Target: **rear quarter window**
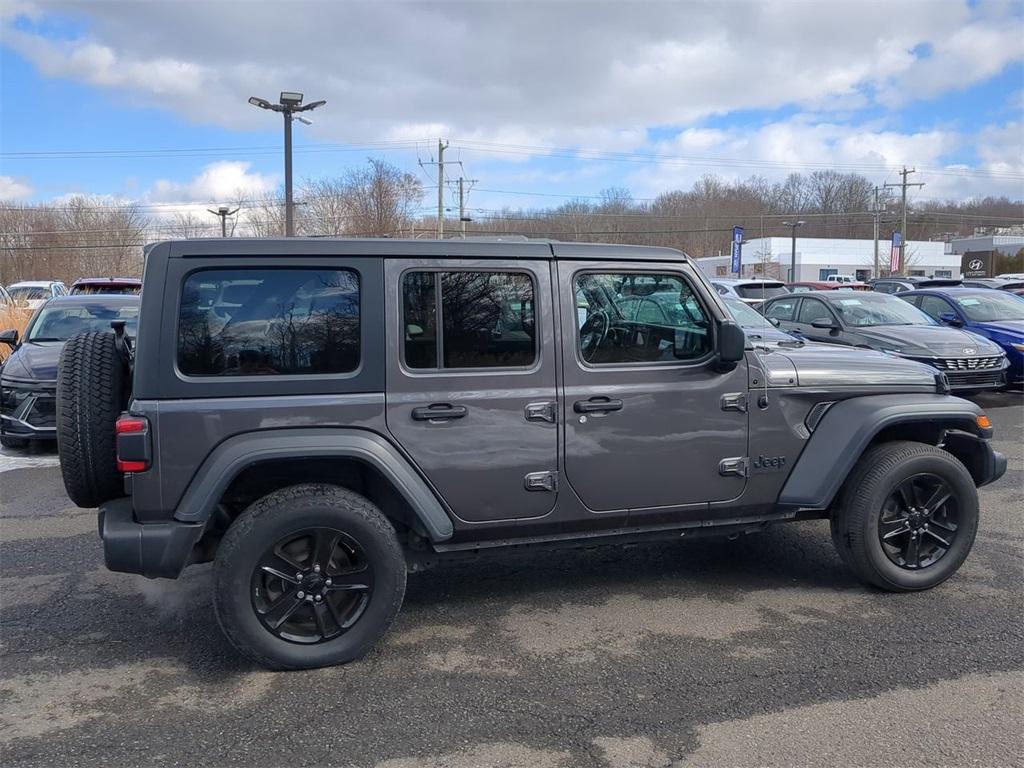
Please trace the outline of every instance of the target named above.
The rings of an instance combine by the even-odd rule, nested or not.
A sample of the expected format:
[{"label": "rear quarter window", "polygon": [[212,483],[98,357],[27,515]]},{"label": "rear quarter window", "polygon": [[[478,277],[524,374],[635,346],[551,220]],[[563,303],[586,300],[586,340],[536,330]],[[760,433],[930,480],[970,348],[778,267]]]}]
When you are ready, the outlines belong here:
[{"label": "rear quarter window", "polygon": [[177,365],[184,375],[200,377],[343,374],[356,370],[360,362],[360,289],[358,275],[350,270],[300,269],[201,270],[187,276],[183,286],[177,333]]}]

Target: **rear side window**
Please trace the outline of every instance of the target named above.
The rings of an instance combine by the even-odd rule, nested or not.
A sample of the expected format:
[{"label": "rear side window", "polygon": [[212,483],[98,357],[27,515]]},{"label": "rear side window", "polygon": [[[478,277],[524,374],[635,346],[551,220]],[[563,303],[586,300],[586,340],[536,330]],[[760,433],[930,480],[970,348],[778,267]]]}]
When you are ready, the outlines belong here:
[{"label": "rear side window", "polygon": [[536,307],[533,280],[524,273],[455,271],[447,272],[420,272],[407,272],[403,278],[403,329],[406,366],[415,369],[458,369],[524,367],[532,366],[536,358]]},{"label": "rear side window", "polygon": [[350,270],[285,269],[202,270],[188,276],[184,285],[178,325],[177,356],[180,372],[192,376],[316,375],[350,373],[360,366],[360,299],[358,275]]},{"label": "rear side window", "polygon": [[736,291],[739,296],[746,299],[756,299],[758,300],[771,298],[789,293],[789,289],[782,284],[751,284],[753,285],[737,286]]}]

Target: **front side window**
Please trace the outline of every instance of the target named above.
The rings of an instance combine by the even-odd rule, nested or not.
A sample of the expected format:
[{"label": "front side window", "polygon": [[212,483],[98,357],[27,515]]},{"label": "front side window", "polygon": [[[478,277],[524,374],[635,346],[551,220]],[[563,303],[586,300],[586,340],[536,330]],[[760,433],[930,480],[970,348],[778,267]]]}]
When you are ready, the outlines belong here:
[{"label": "front side window", "polygon": [[180,372],[192,376],[314,375],[350,373],[360,365],[360,300],[358,275],[350,270],[286,269],[201,270],[188,276],[184,285],[179,317],[177,358]]},{"label": "front side window", "polygon": [[408,272],[403,277],[403,323],[405,363],[411,369],[454,369],[530,367],[536,359],[536,307],[534,285],[530,276],[521,273],[452,271],[448,272]]},{"label": "front side window", "polygon": [[588,302],[586,316],[579,315],[577,324],[579,352],[584,361],[591,364],[627,364],[700,359],[710,353],[712,346],[709,317],[688,283],[676,275],[642,273],[585,273],[577,276],[574,288],[577,294],[582,293]]},{"label": "front side window", "polygon": [[776,319],[782,321],[793,321],[795,318],[795,312],[798,300],[794,299],[782,299],[772,302],[768,308],[766,314],[768,318]]},{"label": "front side window", "polygon": [[813,299],[805,298],[801,305],[798,316],[798,322],[805,324],[811,324],[816,321],[822,320],[828,322],[834,322],[828,309],[823,302]]},{"label": "front side window", "polygon": [[928,295],[920,296],[920,302],[919,306],[921,310],[936,320],[939,320],[942,314],[952,312],[952,309],[944,299],[934,296]]}]

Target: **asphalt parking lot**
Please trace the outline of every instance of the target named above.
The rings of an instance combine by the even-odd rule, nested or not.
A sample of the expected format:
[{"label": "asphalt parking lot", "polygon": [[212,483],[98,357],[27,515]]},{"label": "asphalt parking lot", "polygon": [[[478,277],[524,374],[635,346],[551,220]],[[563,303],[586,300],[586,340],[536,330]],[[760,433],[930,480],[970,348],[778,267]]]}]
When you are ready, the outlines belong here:
[{"label": "asphalt parking lot", "polygon": [[445,566],[410,577],[404,610],[386,640],[363,661],[341,668],[286,674],[265,672],[236,657],[216,626],[210,603],[208,566],[193,568],[178,582],[159,582],[105,571],[93,513],[69,506],[52,453],[0,455],[0,760],[6,766],[167,765],[451,767],[852,765],[1014,766],[1024,762],[1024,560],[1024,408],[1018,395],[991,395],[980,399],[997,427],[996,448],[1009,456],[1011,469],[999,483],[981,491],[983,519],[972,556],[955,579],[928,593],[897,597],[855,583],[835,555],[823,522],[798,523],[741,540],[540,554]]}]

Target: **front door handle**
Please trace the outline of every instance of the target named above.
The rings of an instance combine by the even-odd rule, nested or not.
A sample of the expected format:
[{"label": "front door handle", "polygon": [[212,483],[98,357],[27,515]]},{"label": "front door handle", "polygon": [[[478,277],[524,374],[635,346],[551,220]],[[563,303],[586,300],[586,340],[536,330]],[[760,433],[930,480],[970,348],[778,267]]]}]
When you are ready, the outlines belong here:
[{"label": "front door handle", "polygon": [[573,406],[574,411],[579,414],[596,413],[603,413],[623,410],[623,401],[620,399],[612,399],[605,397],[596,397],[586,400],[576,401]]},{"label": "front door handle", "polygon": [[412,418],[417,421],[440,421],[457,419],[465,417],[468,413],[468,409],[464,406],[458,405],[452,405],[444,403],[439,403],[424,407],[417,407],[412,410]]}]

